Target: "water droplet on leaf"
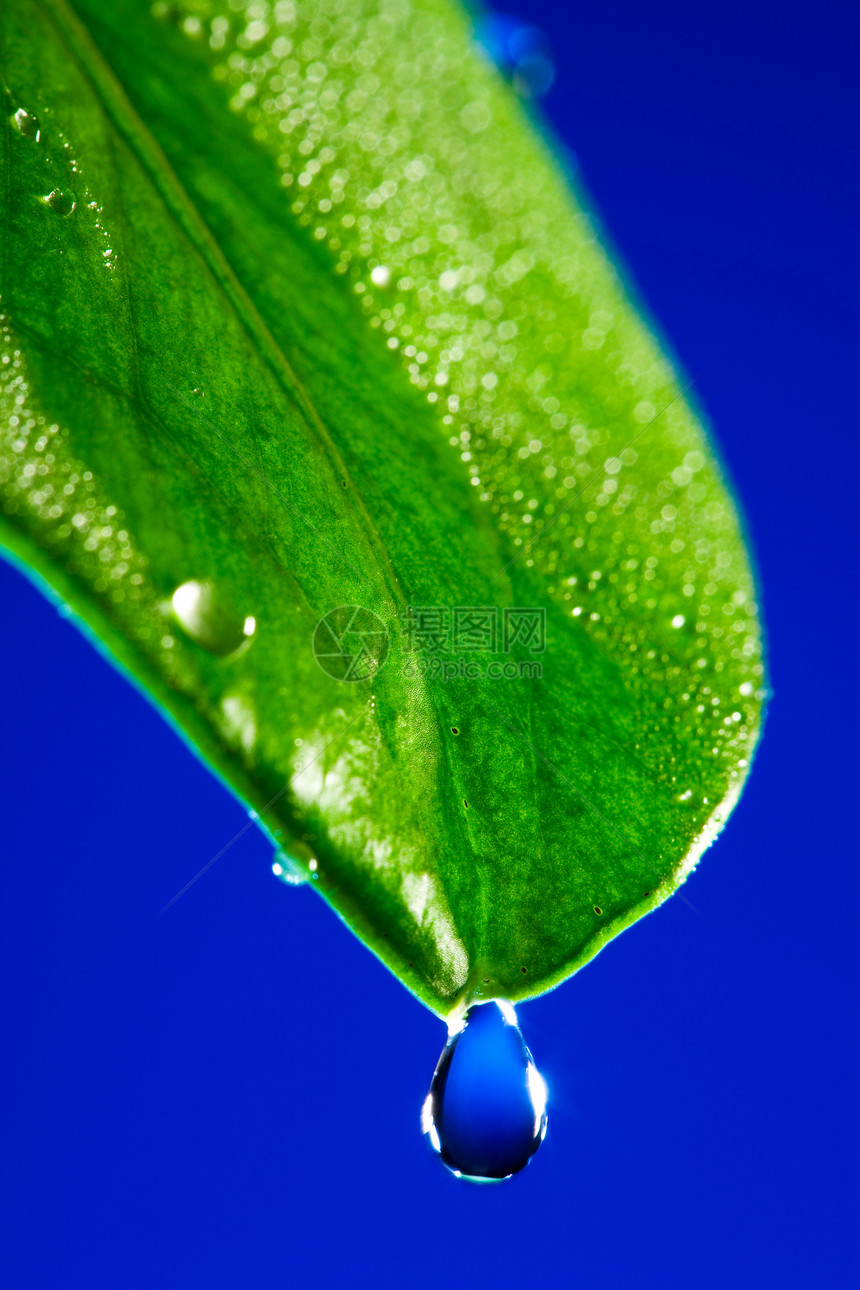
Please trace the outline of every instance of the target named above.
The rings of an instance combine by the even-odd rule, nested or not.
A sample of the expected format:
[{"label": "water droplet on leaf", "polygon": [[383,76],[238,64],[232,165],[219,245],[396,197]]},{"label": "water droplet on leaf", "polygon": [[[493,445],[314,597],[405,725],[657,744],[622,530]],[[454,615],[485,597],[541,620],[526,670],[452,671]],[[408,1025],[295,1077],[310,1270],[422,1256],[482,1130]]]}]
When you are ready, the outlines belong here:
[{"label": "water droplet on leaf", "polygon": [[76,207],[76,196],[70,189],[60,188],[55,188],[41,199],[43,203],[56,213],[62,216],[69,216]]},{"label": "water droplet on leaf", "polygon": [[276,852],[272,867],[273,874],[286,885],[295,886],[306,884],[309,880],[308,875],[294,859],[283,849]]},{"label": "water droplet on leaf", "polygon": [[256,631],[256,621],[254,617],[240,614],[218,594],[213,582],[191,580],[182,584],[174,591],[171,601],[173,613],[187,635],[209,652],[221,657],[233,654],[252,639]]},{"label": "water droplet on leaf", "polygon": [[18,131],[26,138],[38,142],[40,138],[41,130],[38,118],[35,114],[19,107],[14,113],[12,119]]},{"label": "water droplet on leaf", "polygon": [[468,1011],[460,1030],[450,1036],[437,1065],[422,1114],[422,1128],[447,1167],[458,1176],[474,1181],[497,1181],[509,1177],[527,1165],[545,1136],[547,1091],[519,1029],[513,1008],[502,1000],[473,1005]]}]

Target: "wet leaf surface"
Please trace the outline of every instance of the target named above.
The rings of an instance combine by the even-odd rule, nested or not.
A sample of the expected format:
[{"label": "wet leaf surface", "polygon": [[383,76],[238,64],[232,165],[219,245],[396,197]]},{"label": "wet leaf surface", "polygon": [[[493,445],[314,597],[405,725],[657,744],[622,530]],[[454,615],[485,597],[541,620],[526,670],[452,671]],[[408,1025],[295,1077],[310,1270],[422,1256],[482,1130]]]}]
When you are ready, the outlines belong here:
[{"label": "wet leaf surface", "polygon": [[[724,822],[743,784],[757,735],[764,684],[754,587],[736,510],[687,390],[637,312],[559,164],[511,89],[474,43],[467,16],[448,3],[155,4],[8,0],[2,21],[3,221],[0,459],[3,545],[56,592],[251,808],[294,866],[427,1005],[444,1015],[470,995],[529,997],[560,981],[678,887]],[[45,732],[58,757],[70,732]]]}]

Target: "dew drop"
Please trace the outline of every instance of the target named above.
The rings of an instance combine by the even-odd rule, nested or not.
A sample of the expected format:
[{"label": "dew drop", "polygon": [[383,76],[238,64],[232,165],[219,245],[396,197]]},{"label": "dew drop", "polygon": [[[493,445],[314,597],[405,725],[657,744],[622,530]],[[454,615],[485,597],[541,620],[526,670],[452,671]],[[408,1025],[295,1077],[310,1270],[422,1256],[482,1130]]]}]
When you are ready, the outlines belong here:
[{"label": "dew drop", "polygon": [[15,126],[22,136],[33,141],[39,142],[41,131],[40,123],[37,116],[23,108],[19,108],[14,112],[12,119]]},{"label": "dew drop", "polygon": [[547,1129],[547,1090],[521,1034],[513,1007],[505,1001],[496,1000],[471,1006],[458,1032],[451,1034],[439,1060],[422,1113],[422,1129],[447,1167],[457,1176],[476,1182],[502,1181],[525,1167],[538,1149]]},{"label": "dew drop", "polygon": [[177,587],[172,596],[171,603],[174,615],[188,637],[212,654],[222,657],[234,654],[254,637],[257,625],[255,618],[238,613],[218,595],[213,582],[190,580]]},{"label": "dew drop", "polygon": [[284,850],[277,850],[272,865],[272,872],[280,881],[289,886],[299,886],[309,882],[308,875],[294,859]]},{"label": "dew drop", "polygon": [[42,203],[61,216],[69,216],[76,207],[76,197],[72,190],[63,188],[56,188],[41,198]]}]

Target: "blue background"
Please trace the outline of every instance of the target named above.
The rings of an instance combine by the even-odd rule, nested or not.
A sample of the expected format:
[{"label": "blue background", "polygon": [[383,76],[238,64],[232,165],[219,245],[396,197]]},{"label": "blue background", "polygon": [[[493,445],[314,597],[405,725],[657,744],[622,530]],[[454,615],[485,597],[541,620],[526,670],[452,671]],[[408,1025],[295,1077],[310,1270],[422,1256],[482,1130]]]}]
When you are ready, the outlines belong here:
[{"label": "blue background", "polygon": [[551,1089],[549,1138],[526,1174],[498,1188],[471,1189],[448,1176],[418,1137],[418,1114],[444,1031],[307,890],[287,890],[273,879],[265,839],[253,828],[163,917],[158,910],[244,823],[243,812],[140,696],[13,569],[1,565],[5,812],[2,877],[3,1264],[9,1289],[182,1290],[217,1287],[511,1285],[522,1283],[632,1287],[844,1287],[857,1278],[856,958],[855,683],[857,339],[856,38],[848,5],[618,0],[600,7],[522,0],[518,10],[548,33],[558,71],[544,108],[577,159],[608,229],[711,414],[751,526],[762,576],[775,697],[752,780],[729,826],[685,889],[700,915],[676,899],[620,938],[573,982],[520,1010],[524,1030]]}]

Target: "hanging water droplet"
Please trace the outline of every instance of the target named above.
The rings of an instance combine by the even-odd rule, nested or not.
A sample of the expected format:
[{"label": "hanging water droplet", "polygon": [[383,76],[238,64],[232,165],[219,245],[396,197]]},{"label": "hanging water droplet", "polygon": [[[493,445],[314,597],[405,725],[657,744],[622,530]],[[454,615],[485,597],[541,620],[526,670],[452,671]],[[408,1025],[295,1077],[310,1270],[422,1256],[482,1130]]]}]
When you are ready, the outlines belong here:
[{"label": "hanging water droplet", "polygon": [[280,881],[290,886],[297,886],[305,884],[309,881],[308,875],[301,867],[296,860],[283,850],[275,852],[275,856],[272,866],[272,872]]},{"label": "hanging water droplet", "polygon": [[18,131],[26,138],[38,142],[40,138],[41,130],[40,123],[37,116],[23,108],[19,108],[14,112],[12,119]]},{"label": "hanging water droplet", "polygon": [[240,615],[218,594],[212,582],[205,580],[189,580],[175,589],[171,601],[173,613],[187,635],[196,643],[217,656],[225,656],[233,654],[249,641],[257,630],[255,617]]},{"label": "hanging water droplet", "polygon": [[471,1006],[459,1031],[451,1034],[439,1060],[422,1113],[422,1128],[446,1165],[456,1176],[475,1181],[497,1181],[511,1176],[527,1165],[545,1136],[547,1090],[521,1034],[512,1005],[498,1000]]},{"label": "hanging water droplet", "polygon": [[72,190],[63,188],[56,188],[41,198],[42,202],[53,211],[62,216],[69,216],[76,207],[76,196]]}]

